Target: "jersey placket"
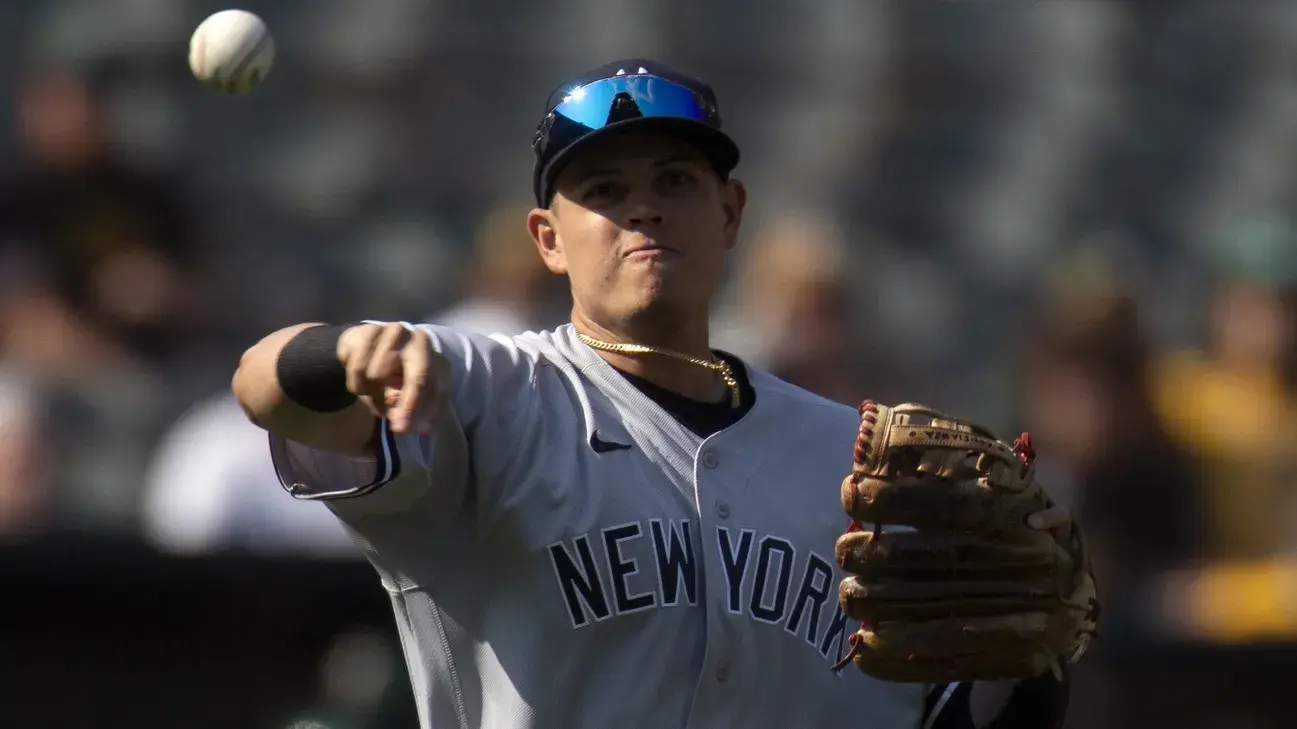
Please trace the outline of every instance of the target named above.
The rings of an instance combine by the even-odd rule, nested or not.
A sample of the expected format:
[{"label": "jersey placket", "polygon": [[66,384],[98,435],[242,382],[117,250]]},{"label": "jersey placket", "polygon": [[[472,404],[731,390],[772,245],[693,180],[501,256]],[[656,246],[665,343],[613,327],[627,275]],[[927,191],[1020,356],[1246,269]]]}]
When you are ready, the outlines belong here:
[{"label": "jersey placket", "polygon": [[742,657],[755,651],[755,639],[744,603],[749,577],[746,567],[755,546],[756,526],[743,521],[740,500],[751,472],[750,467],[728,443],[740,443],[752,437],[751,431],[760,415],[752,411],[739,423],[704,440],[695,458],[694,471],[695,488],[698,501],[704,588],[702,604],[706,612],[706,645],[688,725],[690,729],[706,729],[727,724],[735,718],[735,706],[742,706],[745,685]]}]

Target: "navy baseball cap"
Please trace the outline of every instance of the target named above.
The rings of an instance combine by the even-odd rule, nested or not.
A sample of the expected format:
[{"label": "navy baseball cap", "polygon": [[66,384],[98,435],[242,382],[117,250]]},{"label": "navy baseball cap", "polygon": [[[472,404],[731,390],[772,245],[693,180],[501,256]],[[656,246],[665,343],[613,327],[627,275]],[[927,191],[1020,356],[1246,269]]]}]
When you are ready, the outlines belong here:
[{"label": "navy baseball cap", "polygon": [[577,149],[590,140],[620,131],[650,129],[677,136],[694,145],[704,154],[721,177],[726,179],[739,162],[739,150],[734,141],[721,130],[721,121],[715,94],[709,85],[658,62],[646,59],[627,59],[606,64],[558,87],[548,98],[545,116],[538,127],[533,142],[534,160],[533,189],[539,206],[547,206],[552,199],[556,179]]}]

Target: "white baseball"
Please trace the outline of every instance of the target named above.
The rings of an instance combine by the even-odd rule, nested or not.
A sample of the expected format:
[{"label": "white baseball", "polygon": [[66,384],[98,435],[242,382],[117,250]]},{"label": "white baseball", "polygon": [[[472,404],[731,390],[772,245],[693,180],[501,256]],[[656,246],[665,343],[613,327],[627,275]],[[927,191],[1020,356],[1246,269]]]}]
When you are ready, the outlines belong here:
[{"label": "white baseball", "polygon": [[274,39],[265,23],[255,14],[246,11],[233,9],[218,12],[208,17],[197,27],[190,40],[189,62],[192,73],[199,80],[223,93],[232,94],[246,93],[260,85],[270,72],[274,62],[275,48]]}]

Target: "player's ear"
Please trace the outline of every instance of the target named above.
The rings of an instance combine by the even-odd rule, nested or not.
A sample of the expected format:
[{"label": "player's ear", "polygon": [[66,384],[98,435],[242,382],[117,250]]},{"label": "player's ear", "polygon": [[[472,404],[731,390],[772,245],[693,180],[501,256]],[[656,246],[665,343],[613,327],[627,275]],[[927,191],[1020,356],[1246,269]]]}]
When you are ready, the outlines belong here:
[{"label": "player's ear", "polygon": [[536,208],[528,213],[527,222],[528,230],[546,266],[553,274],[567,274],[567,268],[561,240],[556,223],[556,215],[552,209]]},{"label": "player's ear", "polygon": [[747,200],[747,193],[745,185],[740,180],[732,179],[724,183],[722,187],[722,203],[725,215],[725,221],[724,226],[727,250],[734,248],[737,244],[743,213]]}]

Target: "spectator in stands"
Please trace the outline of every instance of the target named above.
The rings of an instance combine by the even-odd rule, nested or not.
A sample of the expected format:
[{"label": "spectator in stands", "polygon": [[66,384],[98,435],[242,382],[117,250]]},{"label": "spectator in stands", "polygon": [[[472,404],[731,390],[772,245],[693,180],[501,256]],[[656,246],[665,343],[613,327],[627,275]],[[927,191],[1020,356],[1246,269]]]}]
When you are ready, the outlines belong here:
[{"label": "spectator in stands", "polygon": [[15,106],[23,156],[17,170],[0,187],[0,327],[0,356],[14,364],[58,380],[78,381],[111,369],[145,366],[172,353],[203,334],[204,304],[193,235],[186,209],[167,180],[154,179],[120,161],[110,143],[100,102],[84,79],[66,70],[42,70],[28,77],[20,87]]},{"label": "spectator in stands", "polygon": [[1135,299],[1126,292],[1105,287],[1056,288],[1021,341],[1026,354],[1021,381],[1025,425],[1037,442],[1043,475],[1053,494],[1069,506],[1085,526],[1103,591],[1112,604],[1126,604],[1143,581],[1165,569],[1181,566],[1195,558],[1199,521],[1197,472],[1191,455],[1169,438],[1156,414],[1150,380],[1151,356]]},{"label": "spectator in stands", "polygon": [[163,552],[192,555],[237,551],[270,555],[294,554],[333,558],[357,559],[362,556],[348,533],[322,503],[305,503],[292,498],[280,485],[266,446],[265,432],[250,423],[229,392],[223,391],[190,409],[166,431],[148,467],[141,502],[141,523],[146,541]]},{"label": "spectator in stands", "polygon": [[773,219],[745,243],[730,310],[719,317],[717,339],[720,345],[765,367],[786,380],[828,398],[853,405],[866,397],[893,403],[905,393],[899,368],[882,353],[887,350],[876,339],[871,347],[867,339],[879,337],[870,320],[867,302],[854,295],[848,244],[843,231],[821,215],[789,214]]},{"label": "spectator in stands", "polygon": [[489,211],[480,224],[474,238],[472,253],[459,303],[431,317],[433,322],[467,331],[510,334],[550,328],[567,320],[571,301],[564,280],[548,271],[523,225],[519,224],[531,206],[527,204],[502,204]]},{"label": "spectator in stands", "polygon": [[1226,558],[1267,558],[1297,549],[1293,526],[1297,526],[1297,236],[1287,224],[1259,223],[1224,237],[1212,269],[1221,273],[1210,302],[1206,345],[1201,352],[1175,351],[1160,364],[1157,378],[1160,412],[1178,441],[1198,452],[1205,459],[1205,496],[1210,516],[1204,534],[1215,556]]}]

